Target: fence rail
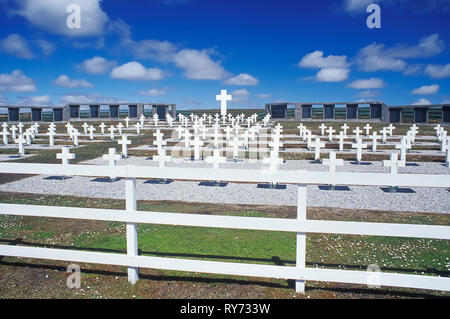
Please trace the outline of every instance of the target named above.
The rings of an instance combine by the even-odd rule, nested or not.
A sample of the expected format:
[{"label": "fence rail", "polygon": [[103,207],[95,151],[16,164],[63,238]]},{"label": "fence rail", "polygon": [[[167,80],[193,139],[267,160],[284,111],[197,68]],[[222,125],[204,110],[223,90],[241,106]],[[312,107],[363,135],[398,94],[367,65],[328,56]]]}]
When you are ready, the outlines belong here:
[{"label": "fence rail", "polygon": [[[4,245],[0,245],[0,255],[9,256],[116,265],[128,267],[128,280],[134,284],[138,279],[138,267],[256,277],[279,278],[296,280],[296,292],[304,292],[306,280],[387,286],[450,291],[450,278],[445,277],[364,271],[306,268],[306,233],[327,233],[355,235],[386,236],[450,240],[450,226],[355,222],[312,220],[306,220],[307,184],[386,185],[433,187],[450,187],[450,175],[363,173],[340,173],[297,171],[280,171],[270,174],[261,170],[189,168],[126,166],[74,165],[46,164],[0,163],[0,173],[93,176],[115,176],[125,178],[126,210],[119,210],[7,204],[0,204],[0,215],[15,215],[124,222],[127,228],[127,254],[118,254]],[[297,184],[297,219],[224,216],[137,211],[136,178],[167,178],[185,180],[218,180],[238,182],[273,182]],[[142,256],[138,256],[137,224],[140,223],[270,231],[293,232],[297,234],[296,259],[296,267],[195,260]]]}]

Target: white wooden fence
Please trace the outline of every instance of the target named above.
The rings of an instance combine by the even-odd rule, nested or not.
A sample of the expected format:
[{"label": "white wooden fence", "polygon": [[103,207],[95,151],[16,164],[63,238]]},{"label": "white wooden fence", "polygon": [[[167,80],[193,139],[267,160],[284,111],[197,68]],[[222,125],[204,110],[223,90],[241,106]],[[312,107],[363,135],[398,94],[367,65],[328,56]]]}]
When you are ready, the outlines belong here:
[{"label": "white wooden fence", "polygon": [[[9,204],[0,204],[0,214],[124,222],[127,229],[127,254],[119,254],[17,246],[0,245],[0,255],[7,256],[35,258],[75,262],[95,263],[124,266],[128,267],[128,280],[134,284],[138,279],[138,268],[148,268],[231,275],[288,279],[296,280],[296,292],[304,292],[306,280],[412,288],[450,291],[450,278],[446,277],[363,271],[310,268],[305,268],[306,242],[306,233],[326,233],[360,235],[424,238],[450,240],[450,226],[332,221],[306,220],[307,194],[306,185],[316,184],[389,186],[394,185],[406,187],[450,187],[450,175],[363,173],[338,173],[302,171],[279,171],[275,173],[269,173],[259,170],[192,168],[167,168],[135,166],[119,166],[115,167],[92,165],[33,164],[0,163],[0,173],[35,174],[96,177],[105,176],[114,176],[125,178],[126,202],[126,210],[117,210]],[[268,182],[291,183],[298,185],[297,219],[243,217],[137,211],[136,186],[136,178],[160,178],[203,181],[253,182],[258,183]],[[144,256],[138,256],[137,227],[139,223],[272,231],[293,232],[297,234],[296,267],[181,259]]]}]

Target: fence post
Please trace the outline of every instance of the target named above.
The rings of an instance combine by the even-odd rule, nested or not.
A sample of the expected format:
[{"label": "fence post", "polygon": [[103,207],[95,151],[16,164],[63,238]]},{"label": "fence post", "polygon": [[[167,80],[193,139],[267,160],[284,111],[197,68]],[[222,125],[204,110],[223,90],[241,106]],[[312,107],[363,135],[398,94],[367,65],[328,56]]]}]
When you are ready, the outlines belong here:
[{"label": "fence post", "polygon": [[[136,185],[136,178],[126,178],[125,182],[126,204],[126,211],[133,212],[137,211]],[[138,254],[137,226],[137,224],[133,223],[126,223],[127,239],[127,256],[137,256]],[[137,283],[138,277],[138,268],[134,267],[128,267],[128,281],[133,284]]]},{"label": "fence post", "polygon": [[[296,268],[305,268],[306,262],[306,233],[302,232],[298,232],[296,238]],[[298,184],[297,209],[297,220],[306,220],[307,196],[307,185],[302,184]],[[305,280],[297,280],[295,283],[295,289],[297,293],[305,293]]]}]

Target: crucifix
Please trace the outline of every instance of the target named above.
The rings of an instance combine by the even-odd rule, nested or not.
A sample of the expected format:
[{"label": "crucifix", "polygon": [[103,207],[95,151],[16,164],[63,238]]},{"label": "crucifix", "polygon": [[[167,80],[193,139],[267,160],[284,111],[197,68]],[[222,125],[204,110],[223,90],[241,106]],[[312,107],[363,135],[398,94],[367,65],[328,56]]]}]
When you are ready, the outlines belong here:
[{"label": "crucifix", "polygon": [[69,160],[75,159],[75,154],[71,154],[68,146],[63,146],[61,150],[61,153],[57,153],[56,156],[57,159],[61,159],[62,161],[62,165],[66,165],[70,164],[70,162]]},{"label": "crucifix", "polygon": [[370,132],[370,128],[371,130],[372,128],[368,122],[364,127],[364,128],[366,132],[366,136],[369,136]]},{"label": "crucifix", "polygon": [[321,142],[320,137],[316,137],[315,140],[316,141],[312,144],[311,145],[312,148],[315,148],[315,161],[319,162],[320,160],[320,151],[321,147],[325,147],[325,143]]},{"label": "crucifix", "polygon": [[96,130],[93,125],[90,125],[89,129],[87,130],[89,130],[90,140],[94,140],[94,131]]},{"label": "crucifix", "polygon": [[[108,161],[108,164],[110,168],[112,168],[116,165],[116,161],[120,160],[122,155],[116,154],[116,149],[114,148],[109,148],[109,150],[108,154],[104,154],[102,158],[104,159],[102,160]],[[116,180],[117,177],[115,176],[109,176],[110,180]]]},{"label": "crucifix", "polygon": [[319,129],[321,129],[321,136],[325,135],[324,134],[324,132],[327,127],[328,126],[323,125],[325,124],[323,122],[320,127],[319,125]]},{"label": "crucifix", "polygon": [[129,128],[129,124],[130,120],[127,116],[124,120],[125,122],[126,128]]},{"label": "crucifix", "polygon": [[349,127],[345,122],[343,126],[341,126],[341,128],[343,131],[344,135],[347,135],[347,130]]},{"label": "crucifix", "polygon": [[344,148],[344,138],[346,137],[343,131],[340,131],[340,134],[336,136],[339,140],[339,151],[342,152],[343,152]]},{"label": "crucifix", "polygon": [[119,135],[122,135],[123,124],[120,122],[117,126]]},{"label": "crucifix", "polygon": [[15,141],[16,144],[18,144],[18,148],[19,156],[23,156],[25,155],[25,151],[24,144],[26,141],[23,136],[22,134],[19,134],[17,139]]},{"label": "crucifix", "polygon": [[82,126],[84,130],[84,134],[87,135],[87,131],[89,126],[85,121],[84,124]]},{"label": "crucifix", "polygon": [[377,132],[375,131],[373,131],[372,136],[370,138],[372,141],[372,151],[377,151],[377,141],[379,138],[379,136],[377,136]]},{"label": "crucifix", "polygon": [[336,157],[336,153],[332,151],[332,152],[329,153],[329,159],[324,159],[322,162],[323,165],[325,165],[329,166],[329,172],[331,173],[335,173],[336,171],[336,166],[342,166],[344,163],[343,159],[337,159]]},{"label": "crucifix", "polygon": [[100,126],[99,126],[101,129],[101,134],[104,135],[105,135],[105,131],[106,125],[102,122]]},{"label": "crucifix", "polygon": [[49,146],[54,146],[54,139],[55,133],[55,129],[53,129],[49,128],[49,130],[47,134],[49,137]]},{"label": "crucifix", "polygon": [[110,136],[111,140],[114,140],[114,136],[115,128],[112,124],[108,130],[110,131]]},{"label": "crucifix", "polygon": [[128,157],[127,149],[128,149],[127,145],[131,144],[131,141],[127,139],[127,135],[125,134],[121,136],[121,140],[118,141],[118,144],[121,145],[122,145],[122,156],[126,158]]},{"label": "crucifix", "polygon": [[356,158],[356,160],[358,164],[361,162],[362,156],[362,149],[363,149],[367,148],[367,144],[363,144],[362,142],[362,138],[358,138],[357,142],[352,144],[352,148],[356,148],[357,153]]},{"label": "crucifix", "polygon": [[232,100],[232,96],[231,95],[227,95],[227,90],[221,90],[221,95],[216,95],[216,99],[217,101],[221,101],[221,115],[226,115],[227,113],[227,101],[231,101]]},{"label": "crucifix", "polygon": [[395,128],[392,124],[393,123],[391,123],[388,128],[389,132],[389,136],[392,137],[393,131]]},{"label": "crucifix", "polygon": [[328,133],[329,137],[329,142],[332,142],[333,138],[333,134],[337,131],[335,130],[330,126],[326,131]]},{"label": "crucifix", "polygon": [[74,144],[77,148],[79,145],[79,141],[78,136],[80,136],[80,134],[78,130],[79,129],[74,129],[72,135],[73,133],[74,142]]},{"label": "crucifix", "polygon": [[353,129],[353,133],[355,133],[355,140],[356,142],[359,140],[359,136],[361,132],[362,134],[362,129],[361,131],[359,127],[355,127],[357,128],[354,130]]}]

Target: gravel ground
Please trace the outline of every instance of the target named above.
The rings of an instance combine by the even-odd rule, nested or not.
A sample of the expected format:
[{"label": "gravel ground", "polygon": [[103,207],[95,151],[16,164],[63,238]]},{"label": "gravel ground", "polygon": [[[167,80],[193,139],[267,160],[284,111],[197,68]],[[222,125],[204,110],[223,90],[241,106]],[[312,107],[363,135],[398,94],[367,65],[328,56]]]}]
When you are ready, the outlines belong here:
[{"label": "gravel ground", "polygon": [[[450,190],[439,188],[414,188],[412,193],[386,193],[380,187],[366,186],[352,186],[344,190],[336,190],[332,191],[313,186],[308,186],[308,205],[318,207],[335,207],[355,209],[402,211],[450,213]],[[137,194],[139,200],[167,200],[191,202],[196,202],[285,206],[296,206],[296,185],[286,185],[286,189],[270,189],[262,188],[255,184],[247,184],[229,183],[224,187],[203,186],[197,182],[188,182],[176,181],[166,184],[155,184],[150,181],[137,180]],[[124,181],[109,182],[97,179],[77,176],[63,180],[54,177],[44,176],[35,176],[18,181],[0,185],[0,191],[46,194],[69,195],[96,198],[109,198],[124,199]],[[449,174],[449,169],[438,163],[419,163],[418,166],[410,166],[400,169],[401,173]],[[373,165],[356,165],[346,162],[343,167],[338,167],[337,171],[351,171],[382,172],[387,170],[378,162],[373,162]],[[282,169],[294,169],[327,170],[325,166],[317,164],[312,164],[308,161],[287,161]],[[130,157],[129,159],[120,161],[119,165],[144,165],[157,166],[156,162],[138,157]],[[261,164],[244,162],[238,163],[225,163],[220,166],[226,168],[259,168]],[[181,163],[169,163],[168,166],[202,167],[209,165],[199,162],[193,162],[185,161]],[[87,162],[93,164],[104,164],[104,161],[99,158]]]}]

